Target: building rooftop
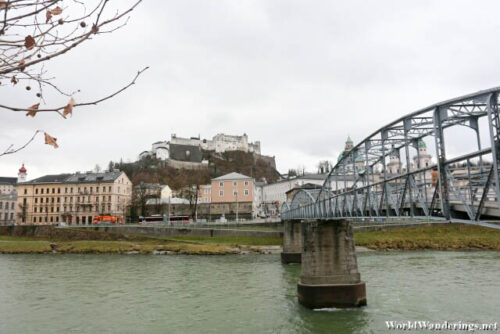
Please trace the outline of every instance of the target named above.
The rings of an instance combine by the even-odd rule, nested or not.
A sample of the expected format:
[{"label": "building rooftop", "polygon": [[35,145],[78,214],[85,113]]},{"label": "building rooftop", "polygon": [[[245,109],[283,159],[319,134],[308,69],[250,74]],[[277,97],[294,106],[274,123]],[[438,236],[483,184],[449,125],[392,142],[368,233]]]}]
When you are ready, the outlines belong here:
[{"label": "building rooftop", "polygon": [[14,185],[14,187],[17,183],[17,177],[0,177],[0,184],[5,184]]},{"label": "building rooftop", "polygon": [[24,182],[21,184],[37,184],[60,183],[92,183],[113,182],[121,175],[122,171],[113,171],[109,172],[104,172],[96,173],[90,172],[82,173],[66,174],[46,175],[30,181]]},{"label": "building rooftop", "polygon": [[211,179],[216,181],[229,180],[233,180],[250,179],[254,179],[250,177],[239,173],[233,172],[213,179]]}]

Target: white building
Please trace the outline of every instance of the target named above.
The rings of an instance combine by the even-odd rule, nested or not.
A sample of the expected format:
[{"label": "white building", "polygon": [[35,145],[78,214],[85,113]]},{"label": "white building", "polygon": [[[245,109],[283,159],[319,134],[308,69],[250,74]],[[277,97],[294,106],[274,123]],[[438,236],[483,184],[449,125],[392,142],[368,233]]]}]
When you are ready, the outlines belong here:
[{"label": "white building", "polygon": [[286,192],[296,187],[301,186],[308,183],[319,185],[323,185],[324,182],[328,174],[307,174],[305,175],[294,178],[282,180],[275,183],[267,184],[262,186],[262,201],[265,203],[273,203],[280,204],[286,201]]},{"label": "white building", "polygon": [[152,149],[149,151],[144,151],[139,154],[139,160],[146,157],[154,157],[161,160],[166,160],[170,158],[170,144],[192,146],[197,146],[204,150],[210,151],[214,151],[217,153],[222,153],[228,151],[240,151],[261,154],[261,146],[260,141],[256,141],[253,143],[249,142],[247,134],[240,136],[227,135],[222,133],[219,133],[210,140],[204,139],[200,139],[200,137],[182,138],[172,133],[170,141],[159,141],[152,144]]}]

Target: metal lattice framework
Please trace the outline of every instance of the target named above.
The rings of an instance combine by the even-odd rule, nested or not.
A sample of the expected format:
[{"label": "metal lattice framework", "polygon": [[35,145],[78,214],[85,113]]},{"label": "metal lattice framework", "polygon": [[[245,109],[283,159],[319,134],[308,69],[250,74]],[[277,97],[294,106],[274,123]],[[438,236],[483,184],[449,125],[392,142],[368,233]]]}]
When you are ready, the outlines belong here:
[{"label": "metal lattice framework", "polygon": [[[328,175],[321,189],[299,191],[290,203],[282,203],[281,219],[298,219],[315,218],[320,219],[341,218],[414,218],[457,221],[495,227],[500,227],[487,221],[500,218],[500,187],[498,169],[500,162],[500,127],[498,97],[500,91],[499,87],[442,102],[407,115],[383,127],[343,154]],[[446,154],[445,131],[459,126],[462,131],[472,131],[476,147],[471,153],[448,159]],[[436,161],[428,160],[423,164],[421,148],[426,146],[426,141],[435,147]],[[481,133],[488,131],[489,142],[482,146]]]}]

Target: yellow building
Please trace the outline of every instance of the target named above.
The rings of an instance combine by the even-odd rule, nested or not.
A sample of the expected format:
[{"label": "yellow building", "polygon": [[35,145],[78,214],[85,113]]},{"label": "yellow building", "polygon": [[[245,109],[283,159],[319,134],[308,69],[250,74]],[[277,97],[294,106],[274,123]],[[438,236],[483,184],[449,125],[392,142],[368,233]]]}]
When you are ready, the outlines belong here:
[{"label": "yellow building", "polygon": [[130,204],[132,193],[132,184],[125,173],[116,170],[111,172],[93,173],[93,172],[69,174],[48,175],[26,182],[18,183],[17,215],[16,220],[17,224],[30,225],[34,224],[39,225],[55,224],[65,222],[71,225],[76,224],[88,225],[92,223],[93,217],[97,215],[112,215],[125,217],[127,208]]}]

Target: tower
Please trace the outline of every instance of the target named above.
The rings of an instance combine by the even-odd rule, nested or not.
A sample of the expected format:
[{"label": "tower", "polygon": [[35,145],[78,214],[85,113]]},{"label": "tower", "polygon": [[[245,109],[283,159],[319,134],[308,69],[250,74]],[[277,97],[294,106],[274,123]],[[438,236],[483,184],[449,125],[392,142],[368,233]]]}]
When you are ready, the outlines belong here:
[{"label": "tower", "polygon": [[24,163],[23,163],[21,168],[19,169],[18,174],[18,183],[22,182],[26,182],[27,172],[26,168],[24,167]]},{"label": "tower", "polygon": [[345,143],[345,150],[346,152],[351,150],[353,147],[353,142],[349,135]]}]

